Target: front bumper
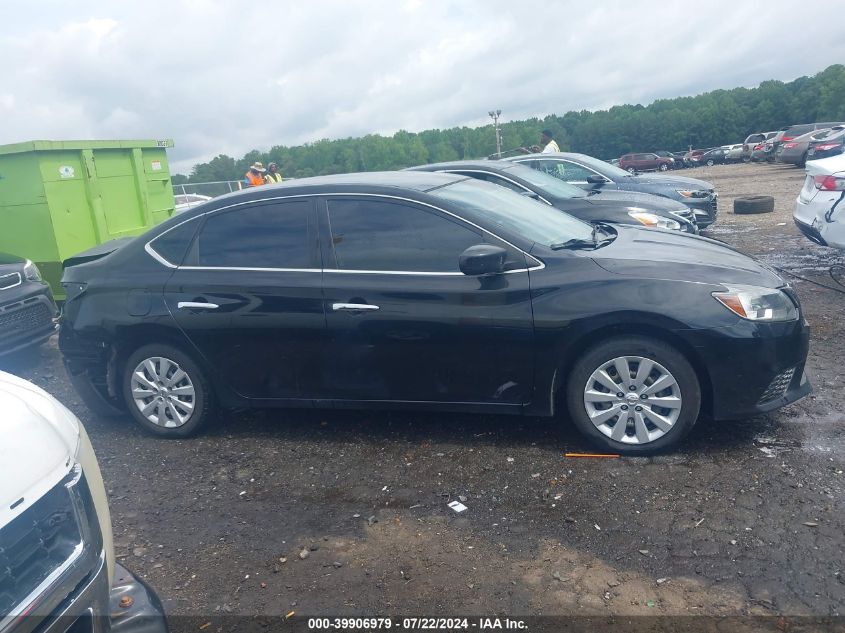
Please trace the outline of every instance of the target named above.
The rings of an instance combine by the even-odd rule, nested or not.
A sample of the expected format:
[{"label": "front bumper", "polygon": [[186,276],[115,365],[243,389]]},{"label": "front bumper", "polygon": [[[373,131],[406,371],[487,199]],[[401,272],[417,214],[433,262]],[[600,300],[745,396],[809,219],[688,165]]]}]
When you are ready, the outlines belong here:
[{"label": "front bumper", "polygon": [[683,198],[681,201],[688,206],[694,212],[697,225],[702,229],[714,223],[717,219],[718,207],[718,198],[715,193],[705,198]]},{"label": "front bumper", "polygon": [[10,296],[8,291],[4,291],[0,298],[0,356],[43,342],[55,332],[58,310],[46,285],[38,284],[37,288],[28,290],[24,287]]},{"label": "front bumper", "polygon": [[802,316],[797,322],[762,324],[742,320],[733,327],[688,331],[683,333],[703,363],[709,379],[711,390],[711,415],[716,420],[745,418],[773,410],[799,400],[811,392],[812,388],[803,372],[809,348],[809,326]]},{"label": "front bumper", "polygon": [[23,617],[3,633],[64,633],[71,630],[75,633],[168,633],[169,629],[164,611],[158,598],[151,589],[119,564],[115,565],[115,585],[109,589],[107,565],[104,552],[100,555],[96,568],[57,608],[51,615],[32,615]]}]

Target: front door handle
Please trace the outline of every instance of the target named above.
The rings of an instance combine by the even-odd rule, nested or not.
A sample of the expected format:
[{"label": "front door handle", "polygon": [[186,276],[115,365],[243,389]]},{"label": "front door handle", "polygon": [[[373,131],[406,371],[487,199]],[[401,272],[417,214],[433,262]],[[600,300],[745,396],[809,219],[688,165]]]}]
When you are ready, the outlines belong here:
[{"label": "front door handle", "polygon": [[180,301],[176,306],[180,309],[216,309],[220,306],[214,303],[202,302]]},{"label": "front door handle", "polygon": [[375,311],[379,310],[379,306],[367,304],[347,303],[333,303],[332,306],[333,311],[351,311],[355,312],[360,311]]}]

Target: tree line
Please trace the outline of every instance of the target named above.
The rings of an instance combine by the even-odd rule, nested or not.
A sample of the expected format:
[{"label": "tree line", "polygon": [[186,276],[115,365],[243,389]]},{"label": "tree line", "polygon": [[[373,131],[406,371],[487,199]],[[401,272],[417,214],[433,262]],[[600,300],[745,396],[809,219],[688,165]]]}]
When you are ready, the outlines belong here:
[{"label": "tree line", "polygon": [[[502,148],[506,149],[535,144],[542,129],[551,128],[562,151],[574,151],[609,160],[631,151],[680,150],[741,142],[750,133],[777,129],[788,124],[821,121],[845,121],[845,65],[833,65],[816,75],[787,82],[768,80],[753,88],[720,89],[694,96],[657,100],[648,105],[622,105],[599,111],[583,111],[501,123]],[[273,146],[266,153],[255,149],[239,159],[220,154],[209,162],[195,165],[190,176],[173,175],[173,184],[241,179],[248,166],[256,161],[277,163],[285,177],[301,177],[337,173],[399,169],[425,163],[484,157],[496,151],[495,133],[492,124],[478,128],[460,127],[427,130],[417,133],[401,130],[391,136],[372,134],[357,138],[325,139],[297,146]]]}]

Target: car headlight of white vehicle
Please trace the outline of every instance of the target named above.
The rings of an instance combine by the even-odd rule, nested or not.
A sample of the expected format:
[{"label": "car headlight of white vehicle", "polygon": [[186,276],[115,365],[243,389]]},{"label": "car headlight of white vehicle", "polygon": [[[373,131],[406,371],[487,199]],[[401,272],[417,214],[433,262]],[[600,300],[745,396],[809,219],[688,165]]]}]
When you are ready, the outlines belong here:
[{"label": "car headlight of white vehicle", "polygon": [[728,290],[713,292],[712,296],[724,306],[742,318],[753,321],[766,322],[777,322],[792,321],[798,319],[798,310],[794,302],[782,290],[746,285],[722,284]]},{"label": "car headlight of white vehicle", "polygon": [[681,224],[674,220],[656,215],[652,213],[641,211],[632,211],[628,212],[629,216],[645,226],[656,228],[660,228],[672,230],[680,230]]},{"label": "car headlight of white vehicle", "polygon": [[[77,451],[77,461],[82,468],[92,497],[102,537],[109,575],[109,584],[111,585],[113,579],[115,558],[114,553],[112,528],[105,487],[94,451],[84,426],[79,423],[80,439]],[[72,415],[68,410],[68,414]]]}]

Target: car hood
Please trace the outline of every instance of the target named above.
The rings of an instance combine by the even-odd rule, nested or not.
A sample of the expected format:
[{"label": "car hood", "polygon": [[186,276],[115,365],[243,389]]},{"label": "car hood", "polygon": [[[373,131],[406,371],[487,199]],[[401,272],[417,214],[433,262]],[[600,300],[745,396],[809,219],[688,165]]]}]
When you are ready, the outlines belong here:
[{"label": "car hood", "polygon": [[714,284],[725,283],[744,284],[775,288],[786,285],[776,272],[764,264],[721,243],[711,239],[674,232],[623,226],[616,226],[617,236],[613,242],[594,251],[583,251],[600,266],[611,273],[641,278],[666,279]]},{"label": "car hood", "polygon": [[702,180],[680,176],[667,176],[643,174],[629,177],[627,182],[647,184],[656,184],[670,186],[676,186],[683,189],[697,189],[714,190],[714,185],[708,182]]},{"label": "car hood", "polygon": [[9,254],[0,252],[0,266],[14,265],[19,266],[27,261],[23,258]]},{"label": "car hood", "polygon": [[610,204],[617,205],[624,204],[631,207],[638,207],[650,211],[654,210],[666,212],[679,211],[684,211],[689,208],[677,201],[667,198],[650,194],[620,190],[599,190],[598,193],[588,196],[585,200],[593,204]]},{"label": "car hood", "polygon": [[0,444],[0,528],[31,505],[64,477],[71,469],[77,452],[80,439],[79,422],[64,406],[35,385],[13,375],[0,371],[0,409],[3,415],[3,440]]}]

